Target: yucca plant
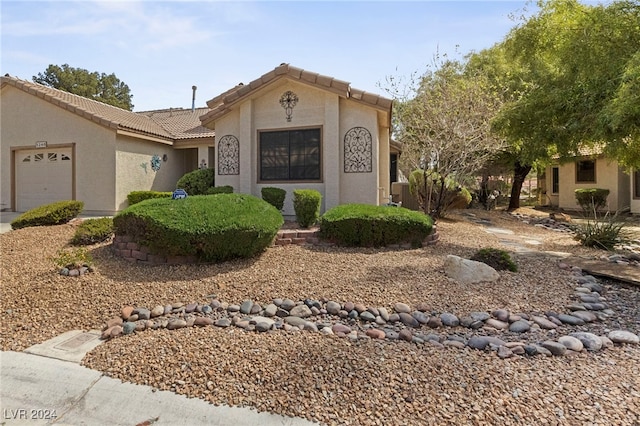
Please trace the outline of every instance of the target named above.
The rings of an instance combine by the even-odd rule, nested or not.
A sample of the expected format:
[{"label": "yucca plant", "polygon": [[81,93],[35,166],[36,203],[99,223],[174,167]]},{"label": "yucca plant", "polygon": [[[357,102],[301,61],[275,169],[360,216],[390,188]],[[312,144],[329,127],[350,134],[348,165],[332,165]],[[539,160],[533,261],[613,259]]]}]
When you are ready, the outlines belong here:
[{"label": "yucca plant", "polygon": [[586,222],[574,225],[575,239],[585,246],[589,247],[593,247],[610,251],[617,245],[622,244],[629,240],[631,236],[629,232],[625,229],[626,222],[620,216],[618,212],[612,215],[609,211],[603,215],[599,215],[596,205],[592,204],[589,214],[586,218]]}]

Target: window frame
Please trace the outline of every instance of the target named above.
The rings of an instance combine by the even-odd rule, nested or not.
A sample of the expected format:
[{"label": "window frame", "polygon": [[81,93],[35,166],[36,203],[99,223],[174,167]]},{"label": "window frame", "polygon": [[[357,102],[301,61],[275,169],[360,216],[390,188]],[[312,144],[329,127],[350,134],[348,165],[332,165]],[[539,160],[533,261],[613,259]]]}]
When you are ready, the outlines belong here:
[{"label": "window frame", "polygon": [[[576,184],[591,184],[597,182],[597,176],[596,171],[597,163],[595,159],[582,159],[584,160],[579,160],[575,162],[575,176]],[[592,180],[580,180],[580,163],[593,163],[593,176]]]},{"label": "window frame", "polygon": [[[307,126],[305,127],[286,128],[274,129],[261,129],[257,131],[257,183],[262,184],[269,184],[280,183],[284,184],[291,183],[323,183],[323,130],[322,126]],[[317,130],[319,134],[318,160],[319,164],[319,179],[263,179],[262,174],[262,158],[263,154],[262,147],[262,135],[264,134],[280,132],[289,132],[304,131],[307,130]],[[291,162],[290,164],[291,155],[290,138],[289,141],[289,175],[291,175]]]},{"label": "window frame", "polygon": [[559,175],[560,167],[558,166],[552,166],[551,169],[551,195],[555,195],[559,194],[560,182],[560,173]]},{"label": "window frame", "polygon": [[635,169],[632,175],[632,180],[633,180],[632,184],[634,186],[632,187],[633,191],[632,195],[634,200],[639,200],[640,198],[640,169]]}]

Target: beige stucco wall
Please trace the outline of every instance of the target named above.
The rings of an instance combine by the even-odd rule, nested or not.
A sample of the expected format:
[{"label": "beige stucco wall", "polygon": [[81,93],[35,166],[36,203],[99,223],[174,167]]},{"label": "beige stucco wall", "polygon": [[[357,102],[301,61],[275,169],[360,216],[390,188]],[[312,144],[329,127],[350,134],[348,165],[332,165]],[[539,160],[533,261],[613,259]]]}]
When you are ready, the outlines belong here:
[{"label": "beige stucco wall", "polygon": [[[375,204],[379,202],[380,177],[384,175],[388,193],[389,158],[388,143],[388,128],[382,130],[378,128],[378,113],[376,109],[342,98],[336,94],[303,84],[284,79],[257,91],[253,96],[216,121],[215,126],[217,137],[232,135],[239,139],[240,149],[240,175],[220,175],[216,166],[216,186],[231,185],[236,192],[249,193],[260,197],[262,188],[266,186],[278,187],[287,191],[283,213],[287,216],[295,215],[292,201],[294,189],[316,189],[322,194],[322,212],[342,203],[353,202]],[[280,130],[319,127],[322,135],[322,182],[295,183],[279,182],[259,182],[258,159],[258,135],[260,131]],[[346,132],[356,126],[365,127],[371,132],[373,143],[372,157],[373,169],[371,173],[344,173],[343,139]],[[287,90],[293,91],[299,99],[293,110],[291,121],[287,121],[285,111],[279,104],[280,97]],[[387,144],[385,150],[386,160],[380,161],[380,138],[386,134],[382,142]],[[381,164],[385,169],[379,171]]]},{"label": "beige stucco wall", "polygon": [[[142,190],[165,191],[173,191],[179,178],[187,172],[187,160],[185,155],[190,150],[175,150],[170,145],[137,139],[125,136],[118,136],[116,146],[116,167],[117,175],[115,192],[116,210],[122,210],[128,206],[127,196],[130,192]],[[159,171],[154,171],[151,166],[151,160],[154,155],[158,155],[162,159],[165,154],[167,155],[167,162],[161,160]]]},{"label": "beige stucco wall", "polygon": [[115,181],[112,177],[115,169],[115,132],[11,86],[5,86],[0,95],[0,144],[1,192],[0,207],[4,209],[12,208],[11,147],[34,148],[36,141],[47,141],[48,147],[60,144],[75,144],[75,161],[76,172],[75,181],[76,199],[85,202],[85,210],[104,211],[112,211],[114,207]]},{"label": "beige stucco wall", "polygon": [[624,173],[615,161],[610,161],[601,157],[596,159],[596,170],[595,172],[596,182],[586,183],[576,183],[576,163],[572,162],[559,165],[559,194],[551,194],[552,186],[552,166],[547,167],[546,174],[546,185],[547,195],[551,201],[551,205],[564,209],[571,210],[579,210],[580,208],[575,199],[575,189],[598,188],[609,189],[610,193],[607,199],[608,203],[608,209],[613,212],[624,209],[629,207],[630,197],[629,175]]}]

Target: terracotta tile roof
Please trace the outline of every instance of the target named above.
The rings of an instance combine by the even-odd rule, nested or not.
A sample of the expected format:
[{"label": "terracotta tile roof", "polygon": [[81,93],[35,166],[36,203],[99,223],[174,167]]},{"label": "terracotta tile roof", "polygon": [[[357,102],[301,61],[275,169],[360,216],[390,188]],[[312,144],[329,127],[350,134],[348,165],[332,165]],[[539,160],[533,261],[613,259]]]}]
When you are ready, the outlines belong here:
[{"label": "terracotta tile roof", "polygon": [[210,109],[206,108],[196,108],[192,111],[191,109],[174,108],[159,110],[140,112],[138,114],[146,115],[172,135],[174,139],[179,140],[186,139],[214,137],[215,132],[213,130],[203,127],[199,119],[200,116],[207,113]]},{"label": "terracotta tile roof", "polygon": [[37,97],[41,98],[50,103],[101,125],[117,130],[124,130],[144,136],[150,136],[171,141],[178,139],[201,137],[213,137],[213,131],[201,127],[198,117],[206,112],[207,108],[199,109],[194,112],[180,109],[181,114],[174,114],[150,111],[143,113],[132,112],[97,101],[32,82],[9,76],[0,77],[0,86],[9,85]]},{"label": "terracotta tile roof", "polygon": [[231,107],[249,96],[261,87],[283,78],[288,78],[335,93],[342,97],[357,101],[390,112],[393,101],[381,96],[350,87],[350,83],[330,77],[297,68],[285,63],[247,84],[240,84],[208,101],[207,104],[211,110],[200,118],[203,125],[207,125],[228,112]]}]

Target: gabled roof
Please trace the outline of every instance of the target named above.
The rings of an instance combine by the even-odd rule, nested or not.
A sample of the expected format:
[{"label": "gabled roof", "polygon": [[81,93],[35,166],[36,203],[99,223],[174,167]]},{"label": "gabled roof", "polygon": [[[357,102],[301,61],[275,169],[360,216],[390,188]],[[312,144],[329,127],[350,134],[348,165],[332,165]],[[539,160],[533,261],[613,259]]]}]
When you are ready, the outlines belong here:
[{"label": "gabled roof", "polygon": [[156,115],[154,111],[139,113],[126,110],[64,91],[28,81],[9,76],[2,76],[0,80],[0,88],[9,85],[103,126],[111,128],[117,131],[123,131],[140,135],[142,137],[160,138],[169,142],[178,139],[201,137],[213,137],[214,132],[201,126],[198,117],[207,111],[206,107],[195,111],[179,109],[180,113],[171,114],[162,110]]},{"label": "gabled roof", "polygon": [[327,76],[300,69],[285,63],[245,85],[240,84],[206,102],[211,111],[199,118],[205,126],[228,112],[233,105],[249,97],[257,91],[267,85],[284,78],[293,80],[337,94],[342,97],[366,104],[366,105],[390,112],[393,101],[381,96],[350,87],[350,83]]}]

